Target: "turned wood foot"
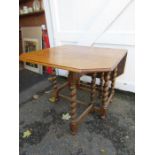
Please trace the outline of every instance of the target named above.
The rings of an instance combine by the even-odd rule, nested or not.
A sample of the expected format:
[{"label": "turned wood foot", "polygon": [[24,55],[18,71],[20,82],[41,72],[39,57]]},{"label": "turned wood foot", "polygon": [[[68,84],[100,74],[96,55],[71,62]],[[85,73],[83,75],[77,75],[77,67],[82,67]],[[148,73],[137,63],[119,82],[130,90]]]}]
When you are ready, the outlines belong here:
[{"label": "turned wood foot", "polygon": [[78,126],[77,123],[75,123],[71,122],[70,125],[71,134],[74,135],[76,135],[78,130]]},{"label": "turned wood foot", "polygon": [[105,119],[107,117],[107,113],[106,108],[105,110],[102,106],[100,111],[101,119]]}]

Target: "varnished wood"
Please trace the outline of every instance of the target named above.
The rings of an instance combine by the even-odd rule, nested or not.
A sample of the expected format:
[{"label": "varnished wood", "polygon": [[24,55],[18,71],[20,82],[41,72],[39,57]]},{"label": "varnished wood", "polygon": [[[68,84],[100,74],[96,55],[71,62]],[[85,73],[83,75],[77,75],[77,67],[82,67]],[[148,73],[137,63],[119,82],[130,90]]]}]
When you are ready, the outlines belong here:
[{"label": "varnished wood", "polygon": [[76,87],[77,86],[73,85],[71,87],[71,112],[70,113],[73,121],[75,119],[77,115],[76,112],[77,108],[76,95]]},{"label": "varnished wood", "polygon": [[58,92],[57,81],[56,72],[54,68],[52,75],[52,86],[53,88],[51,96],[50,101],[55,102],[58,100]]},{"label": "varnished wood", "polygon": [[126,61],[127,57],[127,52],[124,57],[122,59],[117,66],[117,77],[123,74],[124,73]]},{"label": "varnished wood", "polygon": [[[115,83],[117,75],[118,68],[116,67],[114,71],[113,72],[111,83],[111,92],[112,96],[114,96],[115,90],[114,91],[115,85]],[[111,99],[111,101],[112,101],[112,100]]]},{"label": "varnished wood", "polygon": [[93,111],[93,109],[94,105],[92,104],[90,105],[86,108],[86,110],[74,121],[78,124],[80,124],[83,120],[89,113]]},{"label": "varnished wood", "polygon": [[[91,91],[92,86],[88,83],[86,83],[80,82],[80,89],[83,88],[81,89],[86,88],[87,88],[88,91]],[[101,90],[99,85],[95,84],[97,85],[95,87],[97,91],[100,91]]]},{"label": "varnished wood", "polygon": [[108,99],[109,93],[109,88],[110,76],[111,72],[108,72],[104,73],[104,80],[105,82],[103,88],[103,102],[102,100],[104,108],[106,108],[106,103]]},{"label": "varnished wood", "polygon": [[[69,71],[68,82],[60,87],[57,87],[56,79],[55,75],[52,79],[53,80],[55,96],[59,96],[70,101],[70,113],[71,117],[70,128],[72,134],[77,134],[78,126],[89,113],[94,112],[98,112],[102,118],[105,118],[107,111],[108,106],[114,94],[115,79],[116,79],[118,71],[117,67],[120,63],[126,56],[126,50],[111,49],[99,48],[86,47],[78,46],[72,46],[66,45],[68,46],[62,46],[43,50],[36,52],[32,52],[20,55],[20,60],[33,63],[40,64],[47,66],[52,66],[53,68],[57,68],[64,69]],[[87,103],[77,100],[77,88],[81,89],[86,84],[81,84],[79,80],[80,76],[86,73],[90,73],[92,77],[92,82],[90,86],[86,85],[85,88],[91,92],[91,102],[89,107]],[[96,92],[102,92],[102,103],[100,107],[96,107],[94,104]],[[81,103],[88,107],[86,109],[81,115],[77,116],[77,103]],[[70,98],[59,93],[62,89],[66,87],[66,86],[70,87],[71,93]],[[100,86],[96,86],[96,77],[100,77],[101,82]],[[111,80],[111,86],[109,85]],[[123,64],[125,62],[125,61],[121,63]]]},{"label": "varnished wood", "polygon": [[[77,87],[79,88],[80,82],[80,75],[79,74],[75,74],[76,82]],[[72,77],[71,76],[71,72],[69,72],[68,77],[68,84],[69,88],[71,85]]]},{"label": "varnished wood", "polygon": [[[96,73],[92,74],[92,80],[91,85],[85,84],[80,83],[79,89],[80,88],[81,90],[81,86],[83,86],[88,90],[90,91],[91,95],[91,102],[90,106],[89,104],[82,101],[77,100],[76,98],[76,94],[77,82],[79,79],[79,78],[78,74],[72,72],[71,71],[69,75],[70,81],[68,81],[60,86],[60,87],[56,89],[57,95],[58,96],[68,100],[71,102],[71,112],[70,110],[71,117],[71,121],[70,126],[71,132],[74,136],[76,134],[78,129],[78,125],[82,122],[87,115],[92,112],[96,112],[100,114],[102,119],[106,117],[107,109],[108,105],[109,106],[110,101],[111,101],[114,94],[114,90],[115,82],[117,75],[117,68],[115,68],[113,72],[103,72],[101,78],[102,82],[105,81],[103,86],[103,83],[101,88],[101,86],[96,87]],[[94,104],[94,102],[96,91],[102,92],[102,106],[100,107],[96,107]],[[68,83],[70,83],[71,91],[71,97],[69,97],[58,93],[61,91],[61,90],[68,86]],[[79,103],[83,105],[88,106],[84,112],[78,116],[77,115],[77,103]],[[55,80],[54,76],[51,80]],[[111,81],[111,89],[110,86],[110,79]]]},{"label": "varnished wood", "polygon": [[[37,26],[46,25],[46,21],[45,14],[43,10],[42,10],[38,13],[36,13],[32,14],[34,13],[20,15],[19,20],[19,25],[20,27],[31,26]],[[23,9],[23,6],[32,7],[33,5],[33,1],[35,0],[22,0],[20,3],[20,9]],[[43,0],[39,0],[41,4],[41,2]]]},{"label": "varnished wood", "polygon": [[[80,124],[89,113],[94,112],[94,108],[97,109],[99,109],[93,105],[94,104],[90,104],[89,106],[87,105],[89,104],[82,101],[77,100],[77,103],[79,103],[85,106],[87,106],[88,106],[86,109],[87,110],[83,111],[83,113],[76,118],[77,119],[74,119],[73,123],[70,123],[74,125],[71,125],[72,127],[71,131],[72,130],[74,130],[74,127]],[[71,101],[71,98],[68,97],[64,95],[60,94],[60,98],[61,97],[70,101]],[[99,113],[101,112],[99,111],[98,111]],[[77,132],[77,129],[76,130]]]},{"label": "varnished wood", "polygon": [[57,92],[56,91],[58,98],[59,96],[59,92],[64,89],[64,88],[68,86],[68,82],[65,82],[65,83],[58,87]]},{"label": "varnished wood", "polygon": [[101,95],[98,97],[102,98],[103,94],[103,90],[104,78],[104,72],[101,73],[100,82],[100,91],[99,95]]},{"label": "varnished wood", "polygon": [[104,118],[106,117],[107,105],[109,94],[109,86],[110,76],[111,72],[105,72],[104,75],[104,84],[103,88],[102,103],[102,108],[101,106],[102,110],[102,114],[101,117]]},{"label": "varnished wood", "polygon": [[71,88],[70,86],[71,92],[71,100],[70,109],[71,121],[70,126],[71,132],[74,136],[75,135],[77,131],[78,125],[76,122],[77,114],[77,102],[76,97],[77,99],[76,88],[76,84],[77,80],[76,75],[74,72],[70,72]]},{"label": "varnished wood", "polygon": [[96,91],[96,74],[95,72],[92,76],[91,90],[91,104],[94,104]]},{"label": "varnished wood", "polygon": [[[124,73],[125,65],[127,56],[127,52],[125,55],[118,64],[117,67],[117,76],[115,77],[117,77],[123,74]],[[102,73],[97,72],[99,73],[97,73],[97,78],[100,78]],[[91,76],[92,76],[92,73],[89,73],[86,75]]]},{"label": "varnished wood", "polygon": [[[81,84],[80,82],[80,86],[79,89],[82,90],[86,91],[91,93],[92,91],[91,87],[87,84]],[[102,90],[99,88],[100,87],[96,85],[95,91],[95,95],[99,97],[100,99],[102,95]]]},{"label": "varnished wood", "polygon": [[[59,97],[63,97],[62,98],[67,100],[71,102],[72,101],[70,97],[62,94],[59,94]],[[88,106],[89,104],[80,100],[76,100],[76,102],[85,106]]]},{"label": "varnished wood", "polygon": [[20,27],[28,27],[32,26],[30,27],[37,26],[46,25],[45,13],[44,12],[39,14],[28,16],[21,16],[19,22]]},{"label": "varnished wood", "polygon": [[65,46],[61,46],[53,48],[41,50],[36,52],[23,53],[20,57],[20,60],[23,61],[32,63],[41,64],[46,66],[50,66],[55,68],[64,69],[70,71],[81,73],[95,72],[112,71],[126,54],[126,50],[116,49],[101,48],[93,47],[75,46],[71,45],[67,45]]}]

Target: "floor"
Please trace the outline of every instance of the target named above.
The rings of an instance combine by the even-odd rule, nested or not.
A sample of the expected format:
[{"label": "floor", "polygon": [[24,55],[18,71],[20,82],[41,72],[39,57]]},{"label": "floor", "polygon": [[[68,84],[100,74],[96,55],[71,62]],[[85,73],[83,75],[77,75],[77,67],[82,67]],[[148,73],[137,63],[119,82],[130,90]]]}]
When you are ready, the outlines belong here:
[{"label": "floor", "polygon": [[[20,123],[19,127],[20,155],[134,155],[135,135],[135,94],[121,91],[117,90],[112,104],[110,105],[107,119],[103,120],[95,113],[91,114],[80,126],[78,134],[75,136],[71,136],[69,129],[69,120],[62,120],[62,114],[68,112],[69,106],[69,102],[61,99],[58,103],[54,104],[48,101],[50,94],[51,86],[51,82],[47,80],[47,76],[38,78],[36,74],[26,70],[22,70],[19,72],[20,76],[20,94],[19,92],[20,100]],[[79,91],[78,96],[81,100],[89,101],[89,95],[87,92]],[[27,130],[31,131],[31,135],[27,138],[23,138],[23,133]],[[80,113],[86,108],[79,104],[78,113]],[[66,79],[59,77],[58,79],[59,83],[63,83]],[[67,88],[62,92],[65,94],[69,94],[69,90]],[[35,100],[32,96],[36,94],[40,97]],[[97,105],[99,102],[97,100]]]},{"label": "floor", "polygon": [[37,83],[47,79],[49,76],[50,75],[45,74],[41,76],[40,74],[35,74],[34,72],[30,72],[29,70],[22,69],[21,71],[20,69],[19,80],[19,90],[20,92],[26,89],[27,89],[33,85]]}]

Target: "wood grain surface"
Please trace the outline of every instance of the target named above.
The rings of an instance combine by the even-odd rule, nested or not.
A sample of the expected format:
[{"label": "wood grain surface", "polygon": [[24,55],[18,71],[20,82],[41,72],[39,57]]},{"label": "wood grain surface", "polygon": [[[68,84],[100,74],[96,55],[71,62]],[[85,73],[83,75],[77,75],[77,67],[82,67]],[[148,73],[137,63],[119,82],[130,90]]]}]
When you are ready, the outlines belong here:
[{"label": "wood grain surface", "polygon": [[111,71],[120,63],[122,59],[126,56],[127,50],[121,49],[102,48],[94,47],[77,46],[73,45],[67,45],[63,46],[60,46],[53,48],[46,49],[27,53],[23,53],[20,57],[20,61],[29,62],[39,64],[41,64],[45,66],[50,66],[52,67],[66,70],[81,73],[87,73],[96,72]]}]

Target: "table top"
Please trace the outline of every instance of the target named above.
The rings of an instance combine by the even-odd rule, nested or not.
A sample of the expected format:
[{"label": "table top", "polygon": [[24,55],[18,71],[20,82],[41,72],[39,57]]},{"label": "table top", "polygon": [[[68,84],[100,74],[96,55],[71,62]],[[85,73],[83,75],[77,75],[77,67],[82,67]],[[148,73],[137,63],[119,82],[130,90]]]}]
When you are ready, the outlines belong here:
[{"label": "table top", "polygon": [[71,45],[63,45],[65,46],[60,46],[52,48],[45,49],[38,51],[31,52],[20,55],[20,60],[26,62],[34,63],[37,64],[41,64],[45,66],[49,66],[60,69],[81,73],[97,72],[108,71],[112,71],[126,55],[127,54],[127,50],[121,49],[101,48],[97,47],[90,47]]}]

